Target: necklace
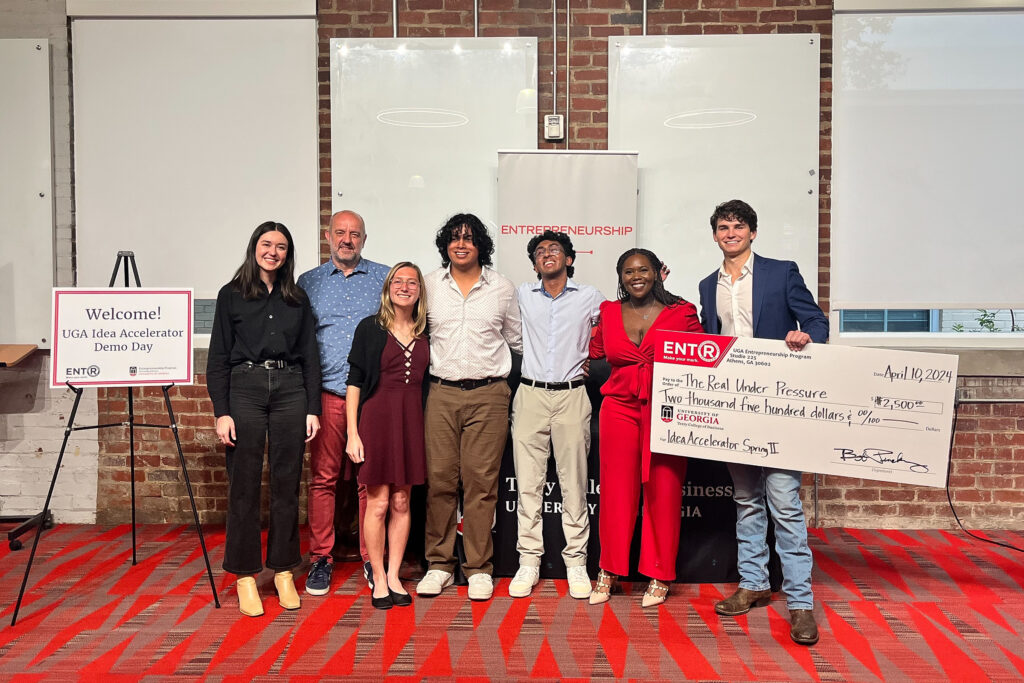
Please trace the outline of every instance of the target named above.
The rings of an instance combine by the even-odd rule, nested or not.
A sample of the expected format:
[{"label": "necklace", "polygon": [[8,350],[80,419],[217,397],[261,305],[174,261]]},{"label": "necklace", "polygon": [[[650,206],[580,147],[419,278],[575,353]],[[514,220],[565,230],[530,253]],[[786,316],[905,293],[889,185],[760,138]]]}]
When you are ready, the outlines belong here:
[{"label": "necklace", "polygon": [[631,299],[629,299],[628,302],[636,314],[641,316],[644,321],[647,321],[651,315],[654,304],[648,304],[646,307],[646,313],[642,313],[640,309],[637,308]]}]

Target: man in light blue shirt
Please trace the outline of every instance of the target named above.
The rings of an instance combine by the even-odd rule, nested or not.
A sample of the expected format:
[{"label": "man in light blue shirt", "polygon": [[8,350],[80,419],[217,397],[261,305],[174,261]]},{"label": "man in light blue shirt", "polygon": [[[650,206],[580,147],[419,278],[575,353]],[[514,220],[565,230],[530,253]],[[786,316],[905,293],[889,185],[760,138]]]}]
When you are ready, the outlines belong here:
[{"label": "man in light blue shirt", "polygon": [[518,286],[523,335],[522,381],[513,402],[512,433],[514,462],[518,485],[518,549],[521,566],[509,586],[510,597],[527,597],[539,579],[539,569],[543,553],[542,512],[548,460],[552,446],[562,497],[561,518],[566,545],[561,553],[567,569],[570,596],[579,599],[588,598],[592,589],[586,566],[589,534],[589,517],[586,499],[590,437],[591,404],[584,383],[584,366],[587,361],[591,329],[596,323],[604,297],[596,288],[573,282],[575,253],[571,240],[566,234],[547,231],[531,239],[526,248],[539,280]]},{"label": "man in light blue shirt", "polygon": [[[322,405],[321,430],[310,446],[310,477],[308,511],[311,568],[306,583],[306,592],[311,595],[323,595],[329,592],[333,564],[331,554],[335,546],[335,526],[350,528],[354,515],[348,514],[349,519],[335,520],[336,506],[342,496],[352,501],[356,494],[355,476],[338,481],[348,460],[345,454],[347,431],[345,396],[349,369],[348,358],[355,329],[361,320],[376,313],[380,304],[382,286],[389,270],[388,266],[362,258],[361,253],[366,237],[365,223],[360,215],[352,211],[338,211],[333,216],[324,236],[330,247],[331,260],[299,276],[298,285],[308,294],[316,320],[316,331],[322,370]],[[361,541],[360,548],[365,573],[369,560]],[[365,496],[360,496],[360,513],[365,509]]]}]

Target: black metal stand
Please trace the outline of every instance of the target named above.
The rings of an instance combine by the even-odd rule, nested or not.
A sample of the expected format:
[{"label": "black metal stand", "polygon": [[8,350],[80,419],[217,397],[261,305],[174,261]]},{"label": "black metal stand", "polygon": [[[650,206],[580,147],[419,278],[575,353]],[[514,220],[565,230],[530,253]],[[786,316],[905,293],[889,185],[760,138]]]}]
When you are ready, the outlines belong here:
[{"label": "black metal stand", "polygon": [[[127,387],[128,420],[125,422],[75,427],[74,423],[81,397],[84,389],[67,382],[67,386],[75,393],[75,400],[64,432],[64,436],[42,512],[37,516],[42,521],[50,518],[49,506],[70,434],[75,431],[124,426],[129,428],[131,487],[132,566],[137,565],[135,479],[135,448],[134,431],[136,427],[171,429],[173,433],[183,477],[190,500],[194,521],[205,563],[208,577],[216,609],[220,607],[219,599],[187,469],[168,391],[174,384],[163,385],[162,390],[170,424],[162,425],[135,422],[133,398],[133,387]],[[130,264],[134,277],[136,288],[141,286],[134,255],[132,251],[119,251],[109,285],[113,287],[120,265],[124,262],[124,286],[129,287],[128,265]],[[25,572],[11,621],[13,627],[16,623],[41,534],[44,524],[38,524]]]},{"label": "black metal stand", "polygon": [[39,513],[29,516],[20,515],[18,516],[0,516],[0,524],[4,524],[13,523],[18,525],[6,532],[8,543],[10,550],[15,551],[20,550],[23,546],[22,542],[19,537],[36,527],[41,526],[45,529],[52,528],[53,524],[52,515],[47,515],[44,520],[43,513]]}]

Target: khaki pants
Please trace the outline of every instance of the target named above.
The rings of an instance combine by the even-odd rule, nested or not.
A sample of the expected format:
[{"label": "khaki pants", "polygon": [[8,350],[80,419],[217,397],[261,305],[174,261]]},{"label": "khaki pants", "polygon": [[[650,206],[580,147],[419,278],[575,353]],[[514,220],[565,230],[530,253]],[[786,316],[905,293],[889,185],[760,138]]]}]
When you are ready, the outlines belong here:
[{"label": "khaki pants", "polygon": [[463,569],[467,577],[477,573],[492,574],[493,544],[491,530],[495,511],[499,470],[508,432],[508,411],[510,390],[506,382],[500,381],[467,391],[431,382],[424,415],[426,440],[427,486],[425,540],[425,556],[430,568],[453,572],[456,564],[455,550],[457,499],[458,486],[461,478],[463,493],[463,542],[466,561]]},{"label": "khaki pants", "polygon": [[542,511],[548,460],[552,446],[562,499],[562,527],[566,543],[561,555],[567,567],[586,565],[589,534],[589,517],[586,498],[590,439],[591,403],[585,387],[554,391],[524,385],[520,386],[513,403],[512,440],[518,495],[518,549],[521,565],[540,567],[543,551]]}]

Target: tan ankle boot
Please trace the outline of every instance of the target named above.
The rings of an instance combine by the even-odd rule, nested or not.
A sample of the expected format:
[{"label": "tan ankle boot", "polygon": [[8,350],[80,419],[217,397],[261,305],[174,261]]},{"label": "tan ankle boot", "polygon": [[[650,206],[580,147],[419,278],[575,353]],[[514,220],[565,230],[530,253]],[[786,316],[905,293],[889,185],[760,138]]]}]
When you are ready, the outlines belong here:
[{"label": "tan ankle boot", "polygon": [[255,617],[262,616],[264,612],[261,599],[253,576],[244,576],[238,578],[236,582],[236,588],[238,595],[240,612],[246,616]]},{"label": "tan ankle boot", "polygon": [[275,573],[274,583],[279,597],[279,603],[284,609],[291,610],[299,609],[301,605],[299,597],[295,588],[292,572],[288,571],[283,571]]}]

